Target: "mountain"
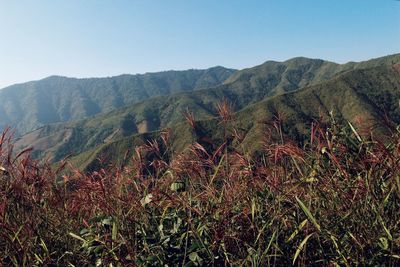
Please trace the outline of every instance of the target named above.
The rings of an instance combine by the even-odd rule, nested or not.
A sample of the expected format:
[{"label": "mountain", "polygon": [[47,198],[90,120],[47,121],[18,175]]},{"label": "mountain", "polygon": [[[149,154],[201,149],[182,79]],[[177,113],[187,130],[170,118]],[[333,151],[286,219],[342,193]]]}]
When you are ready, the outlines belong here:
[{"label": "mountain", "polygon": [[251,68],[242,70],[235,73],[226,80],[223,84],[232,85],[237,89],[248,88],[257,88],[262,87],[266,89],[264,93],[268,96],[290,92],[306,86],[319,83],[330,79],[338,74],[355,69],[364,69],[384,65],[392,65],[400,62],[400,54],[396,54],[360,62],[351,62],[344,64],[339,64],[318,59],[310,59],[302,57],[293,58],[283,62],[268,61],[261,65]]},{"label": "mountain", "polygon": [[79,79],[53,76],[37,81],[13,85],[0,90],[0,129],[10,126],[14,127],[18,134],[23,134],[47,124],[80,119],[128,105],[132,105],[151,97],[186,91],[191,91],[218,85],[223,83],[236,70],[220,67],[216,67],[204,70],[170,71],[132,75],[121,75],[116,77]]},{"label": "mountain", "polygon": [[[264,140],[267,131],[264,122],[271,122],[278,114],[282,121],[282,127],[285,133],[293,138],[303,141],[308,137],[312,121],[319,120],[326,121],[331,119],[331,113],[337,121],[342,124],[350,122],[359,130],[369,125],[384,126],[384,122],[388,119],[396,124],[400,124],[400,108],[399,104],[400,94],[400,64],[390,66],[382,66],[365,69],[357,69],[342,74],[326,82],[304,88],[295,92],[269,98],[247,107],[235,113],[234,127],[244,133],[241,148],[252,154],[262,147],[260,140]],[[153,132],[125,137],[112,142],[100,145],[93,149],[88,150],[71,159],[74,164],[86,170],[92,170],[98,167],[98,158],[104,159],[104,163],[113,162],[121,165],[128,164],[129,156],[133,154],[135,146],[145,144],[148,140],[159,139],[161,131]],[[188,123],[179,123],[170,128],[170,153],[182,152],[186,147],[196,141],[201,143],[201,140],[212,140],[222,142],[223,130],[217,118],[206,120],[196,121],[196,131],[190,127]],[[374,132],[383,130],[377,127]]]},{"label": "mountain", "polygon": [[[328,109],[317,101],[309,102],[305,99],[302,107],[295,109],[296,105],[290,102],[293,96],[299,97],[306,90],[302,89],[293,95],[287,93],[296,91],[301,87],[323,86],[326,81],[332,88],[332,95],[337,91],[336,85],[340,87],[338,77],[345,77],[379,66],[384,67],[400,61],[400,54],[359,63],[350,63],[342,65],[315,59],[297,58],[280,63],[268,61],[262,65],[236,72],[222,85],[212,88],[160,97],[155,97],[128,107],[101,114],[83,120],[66,123],[47,125],[20,138],[16,144],[18,148],[33,146],[36,156],[43,156],[55,161],[59,160],[69,154],[77,154],[131,135],[147,133],[169,127],[173,129],[178,127],[184,119],[182,113],[188,108],[194,113],[197,120],[204,120],[212,118],[217,114],[215,106],[221,99],[226,99],[233,104],[234,111],[239,111],[238,116],[243,122],[243,127],[249,131],[248,135],[251,136],[254,132],[250,126],[264,117],[268,117],[265,111],[259,108],[254,113],[249,111],[258,107],[258,103],[268,107],[280,99],[287,99],[278,105],[274,110],[280,110],[283,106],[292,111],[296,119],[292,124],[301,123],[310,118],[306,111],[312,109],[317,117],[320,108]],[[247,109],[250,114],[242,118],[243,114]],[[380,89],[380,84],[374,81],[376,88]],[[300,126],[292,129],[297,131]],[[372,79],[366,76],[367,81]],[[335,99],[333,95],[328,98]],[[339,108],[339,113],[344,112]]]},{"label": "mountain", "polygon": [[[237,119],[242,128],[246,129],[247,134],[243,144],[249,148],[255,149],[254,140],[260,140],[264,127],[258,121],[272,121],[275,115],[279,115],[283,123],[283,129],[291,136],[303,141],[309,132],[311,124],[314,120],[329,120],[332,115],[338,122],[343,124],[349,121],[357,128],[361,128],[369,126],[383,126],[387,119],[396,124],[400,124],[400,108],[399,104],[400,94],[400,64],[389,66],[382,66],[365,69],[359,69],[347,72],[325,82],[288,94],[281,95],[250,106],[237,113]],[[379,127],[374,130],[379,131]]]}]

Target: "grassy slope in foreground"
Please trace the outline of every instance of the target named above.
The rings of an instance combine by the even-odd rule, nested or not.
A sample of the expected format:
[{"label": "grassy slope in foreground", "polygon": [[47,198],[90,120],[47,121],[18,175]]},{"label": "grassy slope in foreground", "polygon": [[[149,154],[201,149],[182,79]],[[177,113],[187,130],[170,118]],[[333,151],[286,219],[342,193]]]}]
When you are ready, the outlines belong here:
[{"label": "grassy slope in foreground", "polygon": [[[289,140],[265,142],[262,161],[252,157],[240,150],[230,151],[215,148],[206,154],[200,145],[192,146],[188,153],[178,156],[172,161],[166,156],[159,156],[156,144],[132,158],[132,166],[123,169],[109,168],[85,174],[75,169],[65,169],[60,183],[53,182],[62,175],[47,165],[39,163],[25,154],[16,159],[0,137],[0,161],[7,173],[0,173],[0,223],[2,227],[0,238],[0,265],[9,266],[80,266],[276,266],[400,266],[400,167],[398,163],[400,156],[400,134],[398,130],[384,143],[377,141],[361,141],[345,129],[332,125],[313,128],[315,142],[301,148]],[[153,154],[157,156],[148,162],[142,160]]]}]

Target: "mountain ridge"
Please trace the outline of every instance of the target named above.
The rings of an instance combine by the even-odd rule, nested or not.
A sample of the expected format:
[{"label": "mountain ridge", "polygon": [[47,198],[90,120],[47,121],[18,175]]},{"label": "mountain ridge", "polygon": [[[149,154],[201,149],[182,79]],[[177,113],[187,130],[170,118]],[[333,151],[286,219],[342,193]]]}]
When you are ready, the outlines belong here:
[{"label": "mountain ridge", "polygon": [[[135,134],[149,132],[168,127],[172,127],[184,119],[183,113],[187,108],[193,111],[196,118],[202,120],[216,116],[215,104],[222,99],[227,99],[235,104],[234,111],[238,111],[271,96],[267,93],[272,90],[282,81],[286,80],[286,76],[280,76],[271,83],[258,82],[264,79],[268,81],[271,75],[278,75],[270,73],[266,76],[256,67],[252,77],[247,77],[243,80],[229,84],[225,84],[212,88],[160,97],[152,98],[136,104],[132,106],[114,110],[108,113],[103,113],[87,119],[63,124],[48,125],[21,138],[17,143],[21,148],[30,145],[36,146],[38,141],[42,150],[37,150],[37,155],[49,155],[54,160],[58,160],[71,153],[79,153],[102,144],[106,141],[109,142]],[[312,78],[304,71],[300,72],[305,78],[294,80],[299,83],[304,82],[313,85]],[[368,64],[363,63],[366,67],[373,66],[378,66],[382,64],[382,58],[371,60]],[[394,59],[400,62],[400,54],[385,59],[390,61]],[[306,70],[315,66],[311,64],[302,64],[299,68],[307,67]],[[339,73],[346,74],[346,69],[341,68]],[[350,68],[359,69],[354,64]],[[55,143],[58,147],[50,146]],[[321,65],[320,61],[309,61],[316,62]],[[52,143],[54,139],[59,141]],[[42,146],[47,143],[48,147]]]},{"label": "mountain ridge", "polygon": [[203,70],[169,71],[134,75],[128,74],[105,78],[85,78],[81,79],[58,76],[53,76],[40,80],[10,86],[0,90],[0,130],[9,125],[15,128],[19,134],[28,132],[46,124],[80,119],[127,105],[131,105],[153,96],[169,94],[182,91],[191,91],[220,84],[236,70],[220,67],[215,67]]},{"label": "mountain ridge", "polygon": [[[332,116],[341,124],[351,122],[361,133],[363,128],[374,125],[374,133],[386,131],[386,127],[383,122],[388,118],[395,123],[400,123],[400,108],[396,102],[400,97],[400,69],[388,66],[381,66],[368,69],[354,70],[343,74],[323,83],[307,87],[297,91],[269,98],[249,106],[239,111],[235,115],[236,119],[233,123],[236,129],[240,129],[243,135],[243,140],[240,146],[248,153],[253,154],[262,148],[263,144],[258,142],[263,139],[267,132],[265,122],[272,122],[276,116],[280,117],[285,135],[302,142],[308,138],[312,122],[319,121],[323,123],[331,120]],[[82,169],[90,171],[99,167],[99,159],[103,159],[103,164],[110,163],[120,165],[128,164],[129,156],[134,152],[132,148],[138,145],[143,145],[150,140],[159,138],[161,131],[132,135],[90,149],[72,158],[71,162]],[[193,130],[190,125],[185,122],[177,124],[170,128],[171,133],[170,146],[174,153],[180,153],[191,144],[206,139],[222,142],[224,134],[217,118],[206,120],[195,121],[197,130]],[[374,91],[378,87],[382,90]]]}]

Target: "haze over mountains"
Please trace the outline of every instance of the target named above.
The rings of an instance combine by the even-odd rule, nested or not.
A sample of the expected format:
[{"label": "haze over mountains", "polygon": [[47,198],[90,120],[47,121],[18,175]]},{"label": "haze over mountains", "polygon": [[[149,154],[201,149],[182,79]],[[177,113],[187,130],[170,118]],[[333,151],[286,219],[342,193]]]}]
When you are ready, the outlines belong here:
[{"label": "haze over mountains", "polygon": [[[217,114],[215,107],[223,98],[232,103],[239,124],[246,136],[245,144],[249,150],[256,150],[258,145],[254,142],[262,131],[262,126],[259,121],[270,119],[277,113],[284,114],[287,133],[299,137],[304,135],[311,120],[321,115],[327,116],[331,110],[339,118],[350,121],[359,116],[371,121],[380,121],[385,113],[395,122],[400,122],[398,104],[400,85],[398,67],[400,60],[399,54],[357,63],[338,64],[317,59],[295,58],[282,62],[268,61],[261,65],[238,71],[219,67],[206,70],[193,70],[178,72],[168,72],[132,76],[128,75],[98,79],[73,79],[54,77],[5,89],[0,99],[0,106],[8,119],[0,122],[3,126],[13,121],[20,121],[16,126],[19,132],[23,133],[50,122],[64,122],[44,126],[21,137],[16,144],[19,149],[33,146],[35,156],[44,156],[53,161],[57,161],[70,154],[76,155],[86,151],[82,157],[87,165],[106,150],[110,157],[117,156],[138,140],[143,143],[149,138],[157,137],[156,131],[171,127],[173,134],[173,147],[179,152],[188,144],[204,135],[218,136],[217,124],[213,119]],[[183,112],[188,109],[192,111],[202,127],[200,132],[192,132],[184,122]],[[33,104],[33,111],[28,109],[30,100]],[[10,108],[11,103],[18,108]]]}]

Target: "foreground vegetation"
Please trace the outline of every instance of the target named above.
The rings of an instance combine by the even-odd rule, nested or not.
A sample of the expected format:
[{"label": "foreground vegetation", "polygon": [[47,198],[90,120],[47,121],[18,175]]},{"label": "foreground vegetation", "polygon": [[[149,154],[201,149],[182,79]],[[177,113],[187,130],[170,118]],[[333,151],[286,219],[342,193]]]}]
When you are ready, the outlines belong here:
[{"label": "foreground vegetation", "polygon": [[[108,166],[87,174],[74,169],[65,162],[56,171],[45,163],[32,160],[27,150],[13,157],[11,136],[6,131],[0,140],[0,163],[4,170],[0,176],[0,257],[2,265],[29,266],[39,265],[82,266],[207,266],[242,265],[249,266],[328,265],[332,266],[375,265],[394,266],[400,264],[400,132],[394,127],[388,136],[374,137],[370,129],[355,129],[351,124],[340,126],[333,120],[328,124],[313,122],[309,139],[301,147],[283,133],[279,117],[267,124],[261,153],[252,157],[240,149],[241,135],[234,127],[228,106],[221,104],[218,109],[225,140],[217,144],[209,140],[196,142],[182,154],[171,156],[167,130],[161,139],[136,148],[128,166],[123,167]],[[186,113],[189,123],[196,131],[196,123],[191,114]]]}]

